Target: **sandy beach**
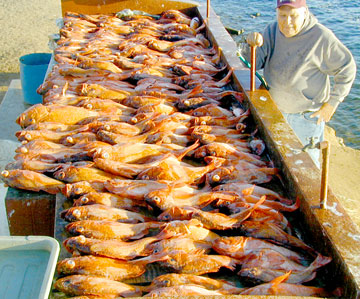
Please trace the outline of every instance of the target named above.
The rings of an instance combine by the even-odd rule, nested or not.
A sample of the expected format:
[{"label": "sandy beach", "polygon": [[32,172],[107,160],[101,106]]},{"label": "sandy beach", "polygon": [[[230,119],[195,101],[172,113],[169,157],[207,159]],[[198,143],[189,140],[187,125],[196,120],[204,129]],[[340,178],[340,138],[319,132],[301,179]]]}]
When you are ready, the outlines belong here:
[{"label": "sandy beach", "polygon": [[[26,54],[37,52],[51,52],[48,46],[48,36],[58,32],[58,28],[55,20],[61,17],[61,12],[60,1],[31,0],[31,2],[23,0],[14,1],[4,0],[0,12],[0,24],[2,29],[0,33],[0,39],[2,42],[0,49],[0,101],[2,100],[12,79],[16,79],[20,78],[19,71],[19,57]],[[330,141],[331,145],[330,171],[329,178],[331,188],[356,224],[360,227],[360,194],[357,187],[360,179],[360,151],[344,146],[341,139],[337,138],[334,130],[327,128],[326,135],[326,139]]]}]

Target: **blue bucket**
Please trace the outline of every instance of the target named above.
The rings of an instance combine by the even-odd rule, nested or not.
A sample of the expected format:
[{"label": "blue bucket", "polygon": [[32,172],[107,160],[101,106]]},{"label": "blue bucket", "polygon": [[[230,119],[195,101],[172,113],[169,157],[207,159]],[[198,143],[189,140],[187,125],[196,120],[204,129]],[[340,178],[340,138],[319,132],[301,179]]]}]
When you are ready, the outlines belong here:
[{"label": "blue bucket", "polygon": [[33,104],[42,103],[42,96],[36,92],[37,88],[43,83],[44,79],[51,57],[51,53],[33,53],[22,56],[19,60],[20,62],[20,76],[23,93],[24,101],[29,104]]}]

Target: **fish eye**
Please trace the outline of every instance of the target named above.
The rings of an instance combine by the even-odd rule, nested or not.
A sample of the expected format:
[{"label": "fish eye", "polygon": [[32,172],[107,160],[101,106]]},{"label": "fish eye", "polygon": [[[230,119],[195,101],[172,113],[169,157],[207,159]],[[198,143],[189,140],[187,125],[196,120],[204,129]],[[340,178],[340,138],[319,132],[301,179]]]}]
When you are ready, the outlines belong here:
[{"label": "fish eye", "polygon": [[8,177],[10,175],[9,171],[5,170],[4,169],[1,173],[2,176],[4,177]]},{"label": "fish eye", "polygon": [[160,201],[160,197],[158,196],[154,196],[153,199],[154,201],[159,202]]},{"label": "fish eye", "polygon": [[64,172],[60,172],[58,176],[59,176],[59,180],[60,178],[61,180],[65,178],[65,173]]},{"label": "fish eye", "polygon": [[201,157],[205,157],[206,155],[206,151],[201,151],[203,152],[200,152],[199,156]]},{"label": "fish eye", "polygon": [[212,151],[214,152],[211,152],[211,155],[216,156],[216,151]]},{"label": "fish eye", "polygon": [[163,283],[168,286],[169,284],[170,286],[170,280],[164,280]]},{"label": "fish eye", "polygon": [[73,216],[75,216],[77,218],[81,216],[81,211],[77,209],[76,208],[73,212]]},{"label": "fish eye", "polygon": [[147,180],[149,180],[150,179],[148,175],[144,175],[143,174],[142,179]]},{"label": "fish eye", "polygon": [[83,203],[87,203],[89,201],[88,197],[84,197],[82,198],[81,199],[82,204]]},{"label": "fish eye", "polygon": [[63,283],[65,287],[71,285],[71,281],[70,280],[66,280],[64,281],[63,282]]},{"label": "fish eye", "polygon": [[76,265],[74,261],[73,260],[70,260],[66,261],[67,266],[70,268],[74,268]]},{"label": "fish eye", "polygon": [[160,252],[160,250],[158,249],[154,249],[153,252],[155,254]]},{"label": "fish eye", "polygon": [[215,174],[212,178],[214,182],[219,182],[221,178],[220,177],[220,176],[216,174],[216,176]]},{"label": "fish eye", "polygon": [[166,220],[170,219],[170,215],[165,215],[164,214],[163,219]]},{"label": "fish eye", "polygon": [[29,150],[27,148],[23,147],[20,148],[21,153],[24,153],[25,154],[29,152]]}]

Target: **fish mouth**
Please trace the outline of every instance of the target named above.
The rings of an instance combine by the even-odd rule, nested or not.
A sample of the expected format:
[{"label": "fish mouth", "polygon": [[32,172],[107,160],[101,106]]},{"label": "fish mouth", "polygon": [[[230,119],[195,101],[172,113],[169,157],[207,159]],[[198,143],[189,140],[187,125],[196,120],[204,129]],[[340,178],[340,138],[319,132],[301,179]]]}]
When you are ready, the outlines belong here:
[{"label": "fish mouth", "polygon": [[63,210],[62,212],[61,210],[60,217],[63,219],[65,219],[65,216],[67,219],[67,216],[68,210]]},{"label": "fish mouth", "polygon": [[156,204],[156,201],[152,198],[145,198],[145,200],[148,205],[155,214],[155,215],[159,215],[163,212],[160,207]]}]

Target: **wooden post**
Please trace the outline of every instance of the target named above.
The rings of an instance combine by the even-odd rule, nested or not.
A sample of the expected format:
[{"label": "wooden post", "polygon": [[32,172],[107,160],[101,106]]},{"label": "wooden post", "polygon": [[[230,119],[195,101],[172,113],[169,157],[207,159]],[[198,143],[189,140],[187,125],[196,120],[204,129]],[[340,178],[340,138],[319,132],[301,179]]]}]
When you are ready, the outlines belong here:
[{"label": "wooden post", "polygon": [[256,64],[256,46],[251,46],[251,61],[250,78],[250,91],[255,91],[255,82]]},{"label": "wooden post", "polygon": [[210,15],[210,0],[207,0],[207,15],[206,13],[207,19],[209,19]]},{"label": "wooden post", "polygon": [[328,192],[328,176],[329,170],[330,150],[330,144],[328,141],[324,141],[320,143],[320,148],[322,151],[322,169],[321,180],[320,201],[320,208],[322,209],[326,209],[327,196]]}]

